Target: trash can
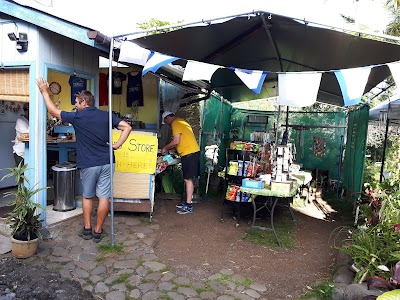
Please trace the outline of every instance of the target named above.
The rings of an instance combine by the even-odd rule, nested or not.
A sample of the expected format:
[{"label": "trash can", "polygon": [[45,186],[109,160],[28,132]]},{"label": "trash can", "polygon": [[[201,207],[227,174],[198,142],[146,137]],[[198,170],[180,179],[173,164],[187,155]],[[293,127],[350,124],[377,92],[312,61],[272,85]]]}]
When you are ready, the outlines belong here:
[{"label": "trash can", "polygon": [[52,167],[53,173],[54,197],[53,210],[58,211],[68,211],[72,210],[76,208],[75,199],[75,188],[76,164],[66,163],[64,164],[57,164]]}]

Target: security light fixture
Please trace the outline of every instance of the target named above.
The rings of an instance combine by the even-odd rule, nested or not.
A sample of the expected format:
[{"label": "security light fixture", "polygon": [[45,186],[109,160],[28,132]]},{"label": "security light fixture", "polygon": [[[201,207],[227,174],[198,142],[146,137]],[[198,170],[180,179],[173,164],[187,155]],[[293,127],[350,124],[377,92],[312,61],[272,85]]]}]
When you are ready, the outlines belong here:
[{"label": "security light fixture", "polygon": [[11,41],[16,41],[18,39],[14,32],[10,33],[8,33],[8,36]]},{"label": "security light fixture", "polygon": [[18,36],[13,32],[9,33],[8,32],[8,36],[11,41],[16,41],[16,47],[17,51],[22,52],[26,52],[28,48],[28,38],[27,33],[19,33]]}]

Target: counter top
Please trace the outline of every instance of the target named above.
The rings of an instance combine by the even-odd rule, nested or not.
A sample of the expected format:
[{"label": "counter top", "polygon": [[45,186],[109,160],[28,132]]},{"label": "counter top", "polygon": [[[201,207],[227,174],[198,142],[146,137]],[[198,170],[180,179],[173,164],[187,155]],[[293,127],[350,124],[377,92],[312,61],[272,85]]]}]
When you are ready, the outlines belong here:
[{"label": "counter top", "polygon": [[[47,143],[69,143],[76,142],[76,140],[74,139],[66,139],[54,138],[48,137],[46,140]],[[18,140],[22,142],[29,142],[29,138],[19,138]]]}]

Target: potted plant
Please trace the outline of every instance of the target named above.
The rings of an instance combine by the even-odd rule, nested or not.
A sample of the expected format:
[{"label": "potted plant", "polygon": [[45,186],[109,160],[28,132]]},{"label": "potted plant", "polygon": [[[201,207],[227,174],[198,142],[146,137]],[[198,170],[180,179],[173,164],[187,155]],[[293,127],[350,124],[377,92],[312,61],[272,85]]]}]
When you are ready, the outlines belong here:
[{"label": "potted plant", "polygon": [[[11,224],[12,254],[18,258],[27,258],[32,256],[35,254],[39,240],[42,236],[40,230],[42,221],[40,219],[41,215],[37,213],[37,210],[45,210],[39,203],[35,203],[30,199],[37,193],[48,188],[49,187],[35,188],[37,185],[30,187],[28,179],[24,174],[28,168],[28,165],[20,163],[17,167],[5,169],[9,171],[0,181],[10,177],[15,177],[17,188],[16,190],[5,193],[4,197],[14,196],[14,198],[8,205],[14,207],[6,219],[6,223]],[[26,186],[24,183],[25,180]]]}]

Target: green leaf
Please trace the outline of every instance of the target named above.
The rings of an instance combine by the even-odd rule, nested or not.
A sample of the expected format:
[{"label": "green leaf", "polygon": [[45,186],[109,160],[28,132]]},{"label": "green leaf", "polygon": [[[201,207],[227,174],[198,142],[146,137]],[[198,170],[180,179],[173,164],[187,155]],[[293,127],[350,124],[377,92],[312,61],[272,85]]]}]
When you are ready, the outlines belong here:
[{"label": "green leaf", "polygon": [[398,289],[396,290],[394,290],[386,292],[381,295],[377,297],[377,300],[396,300],[400,299],[400,290]]}]

